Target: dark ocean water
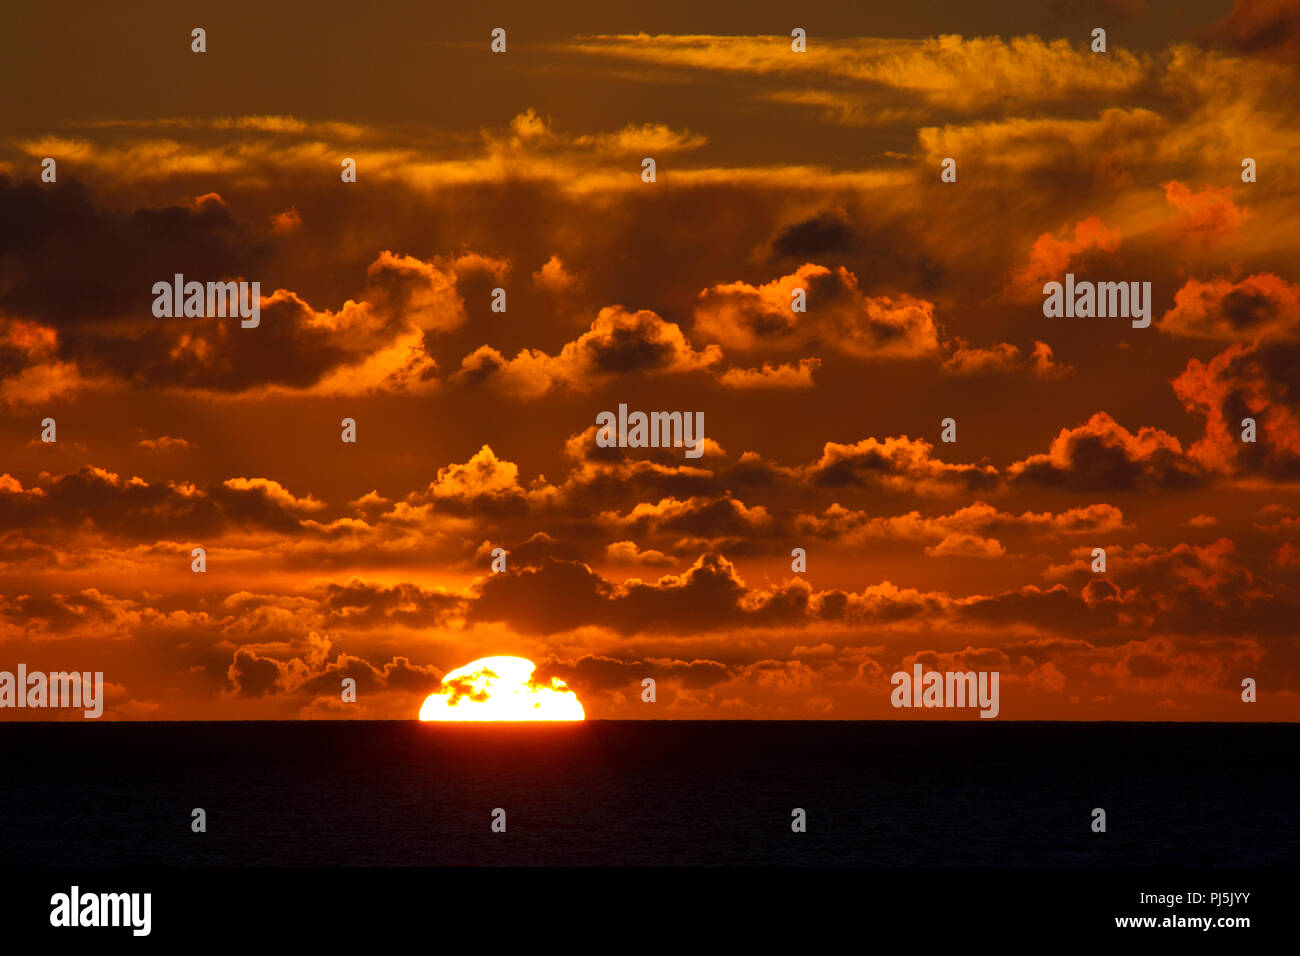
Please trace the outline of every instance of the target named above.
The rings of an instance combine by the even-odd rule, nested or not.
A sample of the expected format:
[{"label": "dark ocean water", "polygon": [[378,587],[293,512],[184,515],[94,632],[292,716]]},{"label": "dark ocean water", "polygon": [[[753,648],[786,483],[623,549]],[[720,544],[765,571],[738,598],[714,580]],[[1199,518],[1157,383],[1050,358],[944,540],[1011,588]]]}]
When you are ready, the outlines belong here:
[{"label": "dark ocean water", "polygon": [[[1245,866],[1300,864],[1300,725],[825,722],[588,722],[576,725],[435,725],[406,722],[0,724],[0,865],[719,865],[744,864],[936,866],[1078,865]],[[1108,833],[1090,832],[1093,807],[1106,809]],[[191,809],[207,810],[207,833],[190,832]],[[807,810],[808,832],[791,833],[791,809]],[[507,833],[490,832],[491,812],[507,810]]]}]

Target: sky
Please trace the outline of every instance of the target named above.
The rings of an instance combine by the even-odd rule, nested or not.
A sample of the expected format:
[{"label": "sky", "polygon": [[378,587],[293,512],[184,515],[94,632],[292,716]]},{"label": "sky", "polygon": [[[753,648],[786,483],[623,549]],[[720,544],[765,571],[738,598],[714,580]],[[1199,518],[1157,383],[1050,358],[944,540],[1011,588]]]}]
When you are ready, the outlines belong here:
[{"label": "sky", "polygon": [[[107,719],[413,718],[445,673],[486,655],[523,655],[576,691],[589,719],[977,719],[973,711],[894,709],[890,676],[901,669],[997,671],[1003,720],[1300,720],[1300,2],[1104,3],[712,4],[317,4],[310,15],[248,3],[22,6],[0,39],[0,669],[104,671]],[[1043,286],[1071,274],[1079,281],[1150,283],[1150,327],[1121,318],[1045,316]],[[153,285],[184,278],[260,283],[260,320],[155,316]],[[703,414],[703,451],[599,446],[596,416],[619,408]],[[51,719],[51,712],[7,711],[0,719]]]}]

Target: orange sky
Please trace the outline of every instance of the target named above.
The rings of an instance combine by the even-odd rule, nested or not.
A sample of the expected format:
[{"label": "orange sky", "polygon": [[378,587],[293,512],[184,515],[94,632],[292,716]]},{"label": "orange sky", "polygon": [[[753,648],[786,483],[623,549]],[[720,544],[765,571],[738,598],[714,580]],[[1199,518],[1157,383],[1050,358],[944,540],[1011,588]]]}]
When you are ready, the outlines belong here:
[{"label": "orange sky", "polygon": [[[1126,3],[837,11],[834,4],[663,5],[622,15],[601,5],[459,11],[322,4],[308,21],[250,4],[19,12],[0,50],[0,450],[0,669],[104,670],[110,719],[411,718],[444,673],[482,656],[521,655],[567,681],[591,718],[974,718],[890,707],[890,673],[913,667],[999,671],[1002,719],[1294,720],[1300,717],[1300,163],[1298,3]],[[261,282],[261,325],[222,318],[154,318],[152,285],[176,275]],[[704,452],[597,447],[596,415],[619,407],[704,413]],[[1080,280],[1151,282],[1152,320],[1044,317],[1041,287],[1071,272]],[[492,27],[507,29],[507,53],[488,51]],[[1108,29],[1107,53],[1089,51],[1092,27]],[[340,701],[342,677],[358,679],[358,703]],[[192,27],[206,27],[208,53],[190,52]],[[1241,702],[1242,677],[1258,681],[1259,703]],[[357,183],[340,181],[341,158],[357,159]],[[807,53],[790,51],[793,27],[808,30]],[[1244,416],[1258,422],[1257,443],[1239,441]],[[659,682],[654,705],[640,701],[641,678]],[[944,157],[957,159],[957,183],[939,181]],[[339,440],[343,417],[357,421],[357,444]],[[807,313],[790,312],[792,289],[807,290]],[[57,182],[40,181],[42,158],[56,158]],[[1241,182],[1242,158],[1257,161],[1258,182]],[[40,441],[44,418],[57,420],[57,443]],[[489,571],[496,547],[508,551],[506,573]],[[1090,570],[1095,547],[1107,549],[1107,573]],[[207,549],[207,573],[189,569],[197,546]],[[657,182],[642,182],[642,158],[656,159]],[[957,442],[939,440],[946,417],[957,419]],[[807,571],[790,570],[794,547],[807,549]],[[53,715],[0,710],[0,720]]]}]

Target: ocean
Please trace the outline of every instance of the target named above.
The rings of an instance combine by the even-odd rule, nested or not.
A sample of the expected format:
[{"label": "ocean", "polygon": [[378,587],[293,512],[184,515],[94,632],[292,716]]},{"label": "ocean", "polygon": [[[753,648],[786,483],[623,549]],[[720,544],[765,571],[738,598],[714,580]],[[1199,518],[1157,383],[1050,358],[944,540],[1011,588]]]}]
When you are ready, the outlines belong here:
[{"label": "ocean", "polygon": [[[1160,723],[588,721],[580,724],[458,725],[403,722],[0,723],[0,866],[436,866],[441,865],[678,866],[1270,866],[1300,862],[1296,807],[1300,802],[1300,728],[1295,725]],[[1092,832],[1094,807],[1106,811],[1106,833]],[[190,829],[195,807],[206,812],[206,833]],[[806,813],[806,833],[791,832],[795,807]],[[504,809],[505,832],[492,832],[493,813]]]}]

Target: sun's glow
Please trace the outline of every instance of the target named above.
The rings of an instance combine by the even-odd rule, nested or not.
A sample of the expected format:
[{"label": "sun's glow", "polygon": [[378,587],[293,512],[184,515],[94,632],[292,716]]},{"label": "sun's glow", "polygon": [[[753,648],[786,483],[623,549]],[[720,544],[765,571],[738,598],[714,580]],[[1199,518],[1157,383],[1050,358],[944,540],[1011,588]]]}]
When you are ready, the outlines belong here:
[{"label": "sun's glow", "polygon": [[562,721],[585,720],[585,713],[575,694],[559,678],[552,678],[549,684],[534,684],[529,681],[536,666],[527,659],[508,656],[497,656],[479,659],[454,670],[443,676],[443,688],[428,696],[421,707],[419,717],[423,721]]}]

